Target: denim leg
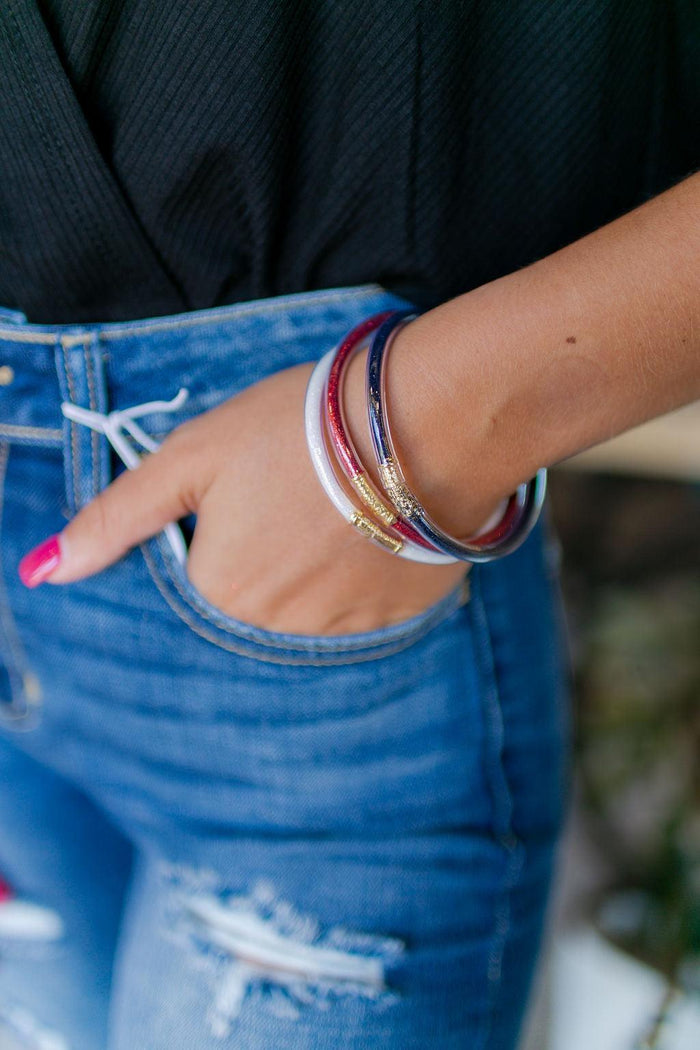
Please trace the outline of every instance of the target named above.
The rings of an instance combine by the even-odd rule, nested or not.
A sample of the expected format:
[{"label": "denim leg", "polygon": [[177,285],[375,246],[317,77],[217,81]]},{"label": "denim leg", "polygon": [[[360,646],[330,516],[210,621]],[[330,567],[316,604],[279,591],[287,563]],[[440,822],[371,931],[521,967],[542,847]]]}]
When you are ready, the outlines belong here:
[{"label": "denim leg", "polygon": [[[15,326],[0,334],[0,349],[16,375],[0,406],[3,506],[0,642],[8,679],[0,678],[0,698],[18,744],[46,774],[45,810],[22,816],[26,801],[19,788],[7,795],[7,842],[22,841],[28,859],[6,875],[57,915],[66,934],[49,946],[69,961],[51,976],[73,990],[26,999],[47,1032],[45,1050],[70,1029],[66,1010],[88,1011],[69,1034],[80,1050],[103,1050],[109,968],[126,874],[115,858],[130,851],[98,814],[105,812],[139,856],[118,937],[107,1050],[365,1050],[376,1045],[389,1050],[512,1050],[535,959],[561,812],[563,739],[559,652],[540,532],[501,564],[473,567],[471,583],[409,620],[372,631],[330,637],[278,633],[239,620],[212,605],[191,582],[160,533],[85,581],[28,592],[15,576],[18,559],[109,482],[116,465],[103,437],[60,415],[63,399],[93,411],[139,405],[189,389],[183,412],[142,419],[148,433],[161,440],[177,422],[205,411],[278,369],[316,359],[366,315],[400,304],[375,286],[300,295],[166,318],[103,326]],[[69,952],[83,917],[93,972],[89,977]],[[65,819],[89,797],[91,817]],[[44,881],[23,886],[27,873]],[[8,779],[30,780],[8,768]]]},{"label": "denim leg", "polygon": [[0,906],[0,1046],[28,1050],[104,1050],[113,958],[125,890],[130,876],[131,849],[122,836],[81,792],[15,748],[12,741],[0,738],[0,873],[14,895]]}]

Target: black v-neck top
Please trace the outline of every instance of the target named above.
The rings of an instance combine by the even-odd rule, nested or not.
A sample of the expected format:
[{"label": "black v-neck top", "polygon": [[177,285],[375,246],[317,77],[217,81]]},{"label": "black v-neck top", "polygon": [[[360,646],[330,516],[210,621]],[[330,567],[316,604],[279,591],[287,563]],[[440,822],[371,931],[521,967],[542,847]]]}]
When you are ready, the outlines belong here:
[{"label": "black v-neck top", "polygon": [[273,0],[4,0],[0,5],[0,305],[21,309],[31,321],[52,323],[127,319],[208,307],[284,293],[376,281],[434,303],[527,264],[617,216],[700,166],[700,1],[686,0]]}]

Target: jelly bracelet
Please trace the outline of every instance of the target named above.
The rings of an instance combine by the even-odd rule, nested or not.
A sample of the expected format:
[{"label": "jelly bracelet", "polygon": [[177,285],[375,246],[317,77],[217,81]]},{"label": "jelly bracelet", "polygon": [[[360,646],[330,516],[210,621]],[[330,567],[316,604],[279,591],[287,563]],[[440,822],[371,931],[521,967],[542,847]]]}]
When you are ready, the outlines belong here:
[{"label": "jelly bracelet", "polygon": [[[336,348],[328,375],[326,391],[327,418],[328,430],[339,465],[362,501],[382,523],[400,536],[428,549],[435,550],[433,544],[425,539],[409,522],[403,520],[394,509],[385,502],[375,488],[362,464],[346,425],[342,406],[344,379],[346,367],[354,353],[364,344],[367,337],[392,315],[394,311],[387,311],[368,318],[352,329]],[[455,561],[452,557],[439,554],[442,561]]]},{"label": "jelly bracelet", "polygon": [[544,500],[547,472],[542,467],[531,481],[521,484],[510,498],[500,526],[468,542],[461,542],[443,531],[429,516],[407,483],[396,456],[391,436],[385,396],[386,380],[385,364],[388,351],[398,331],[418,315],[413,310],[402,310],[394,313],[377,328],[371,339],[367,360],[366,385],[370,430],[383,487],[393,506],[402,517],[411,523],[421,535],[439,549],[457,559],[478,563],[488,562],[507,555],[519,547],[536,523]]},{"label": "jelly bracelet", "polygon": [[445,564],[446,559],[444,554],[418,546],[409,540],[390,534],[355,506],[336,475],[325,437],[325,393],[329,374],[336,348],[327,352],[315,365],[307,386],[305,401],[305,428],[307,442],[312,462],[318,477],[328,497],[344,519],[377,544],[401,557],[421,562]]},{"label": "jelly bracelet", "polygon": [[[361,462],[345,423],[342,392],[346,365],[354,353],[363,346],[366,338],[395,312],[386,311],[369,318],[359,324],[345,337],[336,350],[328,379],[326,395],[327,404],[328,428],[339,465],[361,499],[383,523],[405,538],[411,540],[420,546],[435,550],[434,545],[423,537],[411,524],[399,516],[394,508],[387,505],[371,482]],[[512,497],[503,501],[472,540],[480,544],[489,543],[502,536],[509,523],[517,500]],[[443,556],[445,561],[454,562],[453,556]]]}]

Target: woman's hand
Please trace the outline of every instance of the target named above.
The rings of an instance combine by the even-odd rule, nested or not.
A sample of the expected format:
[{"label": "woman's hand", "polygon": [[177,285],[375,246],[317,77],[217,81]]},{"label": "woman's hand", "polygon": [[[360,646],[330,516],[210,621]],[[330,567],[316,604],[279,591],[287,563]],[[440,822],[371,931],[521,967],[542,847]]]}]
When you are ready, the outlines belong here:
[{"label": "woman's hand", "polygon": [[[474,534],[504,496],[544,467],[700,396],[699,344],[700,172],[657,197],[551,255],[432,309],[402,330],[390,352],[388,397],[394,440],[409,481],[437,522],[460,539]],[[450,590],[464,571],[464,565],[430,566],[398,559],[355,532],[332,507],[313,472],[303,430],[303,397],[311,363],[275,374],[214,409],[181,425],[134,471],[124,473],[73,518],[55,542],[41,546],[24,559],[19,570],[26,583],[73,581],[98,571],[168,523],[193,512],[198,516],[187,569],[194,586],[227,614],[267,628],[302,633],[342,633],[371,629],[412,616]],[[349,365],[347,405],[350,427],[364,463],[370,465],[359,354]]]},{"label": "woman's hand", "polygon": [[[187,566],[189,579],[208,600],[230,616],[272,630],[308,634],[333,634],[369,630],[412,617],[452,589],[465,572],[465,563],[433,566],[406,561],[376,546],[343,520],[326,496],[314,472],[306,444],[303,417],[304,391],[313,366],[311,362],[278,372],[232,398],[174,428],[156,452],[145,456],[137,470],[125,471],[76,515],[57,537],[60,560],[45,572],[30,551],[19,570],[26,584],[65,583],[84,578],[108,566],[136,544],[160,531],[167,523],[195,512],[197,520]],[[347,405],[353,435],[365,427],[362,391],[356,367]]]}]

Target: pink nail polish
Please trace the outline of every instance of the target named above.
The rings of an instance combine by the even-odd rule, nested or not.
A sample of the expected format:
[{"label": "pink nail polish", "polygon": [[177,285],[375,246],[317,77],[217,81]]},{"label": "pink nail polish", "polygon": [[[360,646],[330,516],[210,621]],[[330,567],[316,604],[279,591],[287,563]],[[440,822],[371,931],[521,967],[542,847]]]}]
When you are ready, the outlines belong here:
[{"label": "pink nail polish", "polygon": [[61,556],[58,534],[54,534],[28,552],[22,559],[18,568],[19,576],[26,587],[35,587],[46,579],[59,564]]}]

